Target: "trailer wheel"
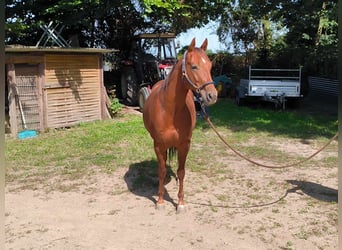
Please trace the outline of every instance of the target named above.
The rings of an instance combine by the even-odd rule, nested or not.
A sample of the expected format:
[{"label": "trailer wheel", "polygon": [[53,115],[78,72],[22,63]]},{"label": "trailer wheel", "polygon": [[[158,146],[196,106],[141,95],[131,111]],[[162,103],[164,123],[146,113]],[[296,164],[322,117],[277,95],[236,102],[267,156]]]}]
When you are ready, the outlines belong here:
[{"label": "trailer wheel", "polygon": [[122,69],[121,76],[121,95],[123,99],[128,105],[132,105],[133,106],[138,104],[138,96],[139,86],[137,81],[137,77],[134,68],[130,67],[126,67]]},{"label": "trailer wheel", "polygon": [[142,87],[139,92],[139,104],[140,110],[142,113],[144,106],[144,105],[147,99],[150,94],[151,90],[150,89],[146,87]]}]

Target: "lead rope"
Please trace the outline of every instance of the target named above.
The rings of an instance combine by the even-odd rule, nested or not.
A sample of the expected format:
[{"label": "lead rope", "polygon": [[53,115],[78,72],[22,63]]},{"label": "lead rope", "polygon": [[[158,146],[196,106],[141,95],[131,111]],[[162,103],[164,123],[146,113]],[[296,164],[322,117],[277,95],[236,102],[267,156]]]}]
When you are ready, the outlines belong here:
[{"label": "lead rope", "polygon": [[232,147],[220,134],[217,130],[215,126],[214,126],[205,110],[203,103],[201,103],[201,108],[204,115],[204,117],[207,122],[224,144],[236,154],[240,157],[251,163],[264,168],[274,169],[278,169],[287,168],[302,164],[303,163],[309,160],[325,149],[328,145],[338,137],[338,132],[321,148],[317,151],[308,157],[300,161],[285,165],[280,166],[270,165],[263,164],[250,159]]}]

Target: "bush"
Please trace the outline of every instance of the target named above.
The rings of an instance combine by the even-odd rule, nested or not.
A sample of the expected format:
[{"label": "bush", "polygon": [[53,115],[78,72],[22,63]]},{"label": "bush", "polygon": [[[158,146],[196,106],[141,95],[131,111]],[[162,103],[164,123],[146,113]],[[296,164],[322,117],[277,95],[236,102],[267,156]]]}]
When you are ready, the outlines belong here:
[{"label": "bush", "polygon": [[120,103],[118,98],[111,98],[110,110],[113,116],[116,116],[119,111],[121,111],[122,107],[124,106]]}]

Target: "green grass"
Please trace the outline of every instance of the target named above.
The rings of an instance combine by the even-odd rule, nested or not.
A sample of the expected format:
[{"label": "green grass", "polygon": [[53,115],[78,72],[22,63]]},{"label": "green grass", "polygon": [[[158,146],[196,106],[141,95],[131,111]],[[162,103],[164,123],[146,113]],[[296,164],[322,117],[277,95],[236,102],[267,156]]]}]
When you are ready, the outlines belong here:
[{"label": "green grass", "polygon": [[[307,115],[293,111],[285,111],[283,112],[266,109],[255,109],[248,107],[238,107],[230,100],[222,100],[218,103],[210,108],[210,115],[214,124],[218,127],[226,127],[234,132],[242,139],[252,134],[264,132],[273,136],[282,136],[296,138],[316,138],[321,137],[330,138],[336,133],[338,125],[337,117],[326,116],[325,114]],[[202,123],[202,128],[206,128],[207,124]]]},{"label": "green grass", "polygon": [[65,175],[82,174],[90,166],[100,166],[103,171],[111,172],[120,167],[127,167],[133,162],[143,159],[149,159],[153,157],[153,152],[152,143],[144,127],[140,117],[136,116],[131,116],[128,118],[122,119],[101,121],[90,123],[86,123],[67,129],[63,129],[53,130],[47,133],[42,134],[35,138],[24,140],[7,140],[6,145],[7,180],[11,181],[11,174],[16,174],[20,173],[23,175],[30,170],[34,169],[41,174],[49,175],[52,172]]},{"label": "green grass", "polygon": [[[7,139],[5,156],[7,165],[6,182],[24,180],[40,182],[56,176],[69,179],[77,179],[89,173],[94,165],[103,172],[111,172],[121,168],[133,167],[137,169],[152,165],[156,169],[156,158],[154,153],[152,140],[144,127],[141,116],[131,115],[122,115],[112,120],[101,121],[81,124],[72,128],[52,130],[35,138],[22,140]],[[272,158],[282,162],[294,158],[288,154],[275,149],[262,143],[271,139],[310,139],[325,141],[337,131],[337,119],[299,115],[294,112],[277,112],[272,110],[258,109],[253,109],[246,107],[237,107],[230,101],[221,100],[217,104],[210,108],[210,116],[217,129],[234,145],[240,150],[256,158],[268,158],[272,153]],[[203,120],[198,122],[193,135],[193,143],[188,159],[187,167],[194,171],[208,171],[212,174],[219,174],[220,169],[215,169],[217,162],[211,160],[217,156],[226,157],[228,151],[205,122]],[[261,142],[260,144],[248,146],[242,144],[251,139]],[[327,164],[335,165],[337,157],[330,157],[325,160]],[[141,186],[147,177],[142,175],[137,185]]]}]

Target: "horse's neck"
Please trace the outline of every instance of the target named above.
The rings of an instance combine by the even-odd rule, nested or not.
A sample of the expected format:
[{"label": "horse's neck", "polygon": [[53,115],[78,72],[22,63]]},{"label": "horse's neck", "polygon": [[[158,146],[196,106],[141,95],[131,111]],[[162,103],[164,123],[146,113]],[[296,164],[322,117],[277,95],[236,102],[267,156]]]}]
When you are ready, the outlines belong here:
[{"label": "horse's neck", "polygon": [[186,82],[184,82],[182,73],[179,65],[176,65],[176,66],[170,74],[165,80],[164,98],[165,102],[164,105],[168,112],[173,113],[180,109],[183,109],[186,104],[186,98],[189,90],[185,87]]}]

